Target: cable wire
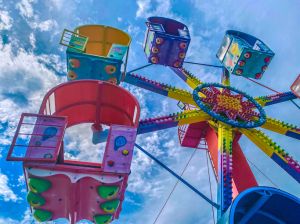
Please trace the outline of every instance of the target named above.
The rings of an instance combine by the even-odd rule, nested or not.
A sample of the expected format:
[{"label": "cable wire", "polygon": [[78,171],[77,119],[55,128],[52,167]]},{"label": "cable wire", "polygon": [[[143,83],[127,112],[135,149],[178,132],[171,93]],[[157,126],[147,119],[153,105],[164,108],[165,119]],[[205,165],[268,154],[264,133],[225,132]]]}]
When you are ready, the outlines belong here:
[{"label": "cable wire", "polygon": [[220,208],[220,205],[215,202],[212,201],[206,196],[193,186],[177,174],[167,166],[150,153],[144,149],[136,143],[135,142],[135,146],[145,154],[157,163],[171,174],[179,180],[186,186],[188,187],[194,192],[207,202],[213,206],[218,209]]},{"label": "cable wire", "polygon": [[[270,90],[271,91],[275,92],[276,93],[281,93],[265,85],[254,80],[243,76],[244,78],[257,84],[261,86]],[[292,100],[290,100],[299,110],[300,108],[300,106]]]},{"label": "cable wire", "polygon": [[[172,191],[169,194],[164,204],[160,210],[154,222],[152,223],[154,224],[156,223],[162,213],[162,211],[163,211],[171,196],[175,190],[179,182],[179,180],[177,180],[177,181],[173,187]],[[189,165],[190,163],[190,162],[195,154],[196,150],[195,148],[189,159],[186,165],[180,175],[181,178]]]},{"label": "cable wire", "polygon": [[221,68],[223,68],[223,66],[214,65],[203,63],[192,62],[188,61],[184,61],[183,63],[190,64],[198,65],[210,67]]},{"label": "cable wire", "polygon": [[246,158],[248,162],[260,172],[267,180],[277,188],[279,188],[279,186],[277,185],[266,175],[252,162],[247,158]]}]

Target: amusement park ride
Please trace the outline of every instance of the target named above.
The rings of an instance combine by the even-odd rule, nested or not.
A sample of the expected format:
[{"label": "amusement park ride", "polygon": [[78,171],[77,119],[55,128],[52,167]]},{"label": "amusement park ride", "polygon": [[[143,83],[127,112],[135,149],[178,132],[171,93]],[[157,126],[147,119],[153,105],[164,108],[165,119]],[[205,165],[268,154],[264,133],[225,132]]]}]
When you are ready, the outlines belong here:
[{"label": "amusement park ride", "polygon": [[[205,83],[182,67],[190,41],[189,29],[183,24],[171,19],[159,17],[150,17],[146,23],[147,29],[144,45],[144,50],[149,64],[133,71],[155,64],[166,65],[194,91],[191,92],[154,81],[126,70],[129,48],[131,40],[130,36],[124,32],[115,28],[101,25],[89,25],[78,27],[74,31],[64,30],[60,43],[67,46],[67,76],[69,82],[60,84],[49,91],[44,98],[38,114],[23,113],[6,160],[22,161],[28,190],[27,200],[36,220],[41,222],[63,218],[75,223],[81,220],[87,220],[99,224],[106,224],[119,217],[129,176],[134,146],[143,151],[217,209],[217,223],[299,223],[300,199],[274,187],[259,187],[239,144],[240,135],[245,135],[276,163],[299,183],[300,179],[300,164],[265,134],[262,129],[268,130],[300,140],[300,129],[290,124],[268,117],[263,108],[268,106],[300,97],[300,75],[291,88],[292,92],[279,93],[254,98],[242,91],[230,86],[230,75],[243,76],[250,79],[260,79],[272,60],[274,53],[260,40],[248,34],[231,30],[227,31],[217,56],[223,66],[221,83]],[[204,140],[218,184],[218,201],[214,202],[169,169],[135,142],[137,135],[165,129],[177,126],[180,144],[185,147],[198,148]],[[64,160],[64,135],[65,129],[82,123],[92,123],[93,143],[107,141],[102,163]],[[122,81],[179,101],[179,105],[183,111],[164,116],[140,120],[140,106],[135,97],[119,85]],[[109,125],[109,132],[104,131],[102,125]]]}]

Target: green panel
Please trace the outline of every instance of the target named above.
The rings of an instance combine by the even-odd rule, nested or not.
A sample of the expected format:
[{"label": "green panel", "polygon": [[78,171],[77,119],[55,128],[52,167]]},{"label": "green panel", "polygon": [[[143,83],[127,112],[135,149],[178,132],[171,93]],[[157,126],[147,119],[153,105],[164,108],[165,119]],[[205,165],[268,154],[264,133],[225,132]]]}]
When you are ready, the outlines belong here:
[{"label": "green panel", "polygon": [[40,210],[38,209],[34,211],[33,215],[36,220],[40,222],[43,222],[51,220],[52,216],[52,212],[44,210]]},{"label": "green panel", "polygon": [[115,212],[115,211],[119,205],[120,201],[121,200],[115,199],[117,200],[108,201],[101,204],[100,206],[102,210],[108,213],[112,213]]},{"label": "green panel", "polygon": [[119,187],[117,186],[99,186],[98,188],[98,192],[99,196],[105,199],[109,199],[115,197],[117,194],[119,190]]},{"label": "green panel", "polygon": [[95,217],[94,215],[94,220],[96,224],[107,224],[111,222],[112,220],[112,215],[96,215]]},{"label": "green panel", "polygon": [[84,51],[86,42],[87,42],[87,38],[77,36],[73,35],[72,36],[69,43],[69,47],[74,48],[77,50],[82,51]]},{"label": "green panel", "polygon": [[51,186],[51,182],[47,180],[38,178],[29,178],[29,182],[28,184],[31,191],[35,193],[41,193],[47,191]]},{"label": "green panel", "polygon": [[31,191],[29,191],[27,196],[27,200],[29,204],[33,207],[36,207],[41,206],[45,204],[45,199],[38,194],[35,193]]}]

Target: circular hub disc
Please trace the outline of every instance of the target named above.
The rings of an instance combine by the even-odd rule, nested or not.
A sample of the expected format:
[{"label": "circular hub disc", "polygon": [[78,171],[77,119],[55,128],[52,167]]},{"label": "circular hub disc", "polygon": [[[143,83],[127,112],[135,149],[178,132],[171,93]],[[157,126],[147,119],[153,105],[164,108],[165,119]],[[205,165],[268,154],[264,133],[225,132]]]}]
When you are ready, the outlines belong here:
[{"label": "circular hub disc", "polygon": [[193,98],[197,105],[205,112],[215,119],[235,127],[247,128],[251,128],[258,127],[262,125],[266,122],[266,115],[262,107],[250,96],[245,93],[234,88],[229,86],[225,86],[221,84],[213,83],[205,83],[195,88],[193,92]]}]

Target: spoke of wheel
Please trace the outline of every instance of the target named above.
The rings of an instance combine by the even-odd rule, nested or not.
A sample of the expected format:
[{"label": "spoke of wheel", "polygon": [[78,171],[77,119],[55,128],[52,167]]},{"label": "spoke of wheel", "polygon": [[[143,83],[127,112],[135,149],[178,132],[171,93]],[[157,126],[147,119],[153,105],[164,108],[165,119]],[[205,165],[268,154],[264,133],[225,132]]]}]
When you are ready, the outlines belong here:
[{"label": "spoke of wheel", "polygon": [[[159,212],[154,222],[152,223],[154,224],[156,223],[162,213],[162,212],[167,204],[171,196],[175,190],[179,182],[179,180],[177,180],[174,186],[173,187],[173,188],[169,194],[165,202]],[[194,149],[186,165],[180,175],[181,178],[183,176],[193,157],[195,155],[196,149]]]},{"label": "spoke of wheel", "polygon": [[186,69],[182,67],[183,68],[171,68],[171,70],[183,80],[190,88],[194,89],[198,86],[204,83],[198,78],[198,77],[194,75]]},{"label": "spoke of wheel", "polygon": [[[250,78],[249,78],[242,76],[245,78],[250,81],[254,82],[254,83],[263,87],[269,90],[278,94],[281,93],[265,85],[254,80]],[[300,109],[300,106],[291,99],[290,101],[299,109]]]},{"label": "spoke of wheel", "polygon": [[289,124],[282,121],[278,120],[268,117],[266,121],[261,127],[263,128],[277,133],[280,134],[300,140],[300,127],[296,127],[295,125]]},{"label": "spoke of wheel", "polygon": [[266,134],[259,130],[253,129],[245,129],[241,128],[240,131],[242,133],[247,137],[255,144],[268,156],[275,162],[283,169],[293,178],[299,183],[300,183],[300,164],[295,160],[283,149],[269,138]]},{"label": "spoke of wheel", "polygon": [[149,118],[139,121],[138,134],[141,134],[160,130],[174,127],[182,125],[201,122],[210,120],[211,118],[209,115],[204,112],[200,110],[193,110],[191,111],[185,111],[178,113],[171,114],[166,116],[159,117]]},{"label": "spoke of wheel", "polygon": [[194,101],[191,93],[185,90],[174,87],[167,84],[162,83],[152,80],[140,75],[127,73],[126,78],[125,76],[124,82],[128,83],[135,86],[142,88],[147,90],[179,101],[197,106],[197,105]]}]

